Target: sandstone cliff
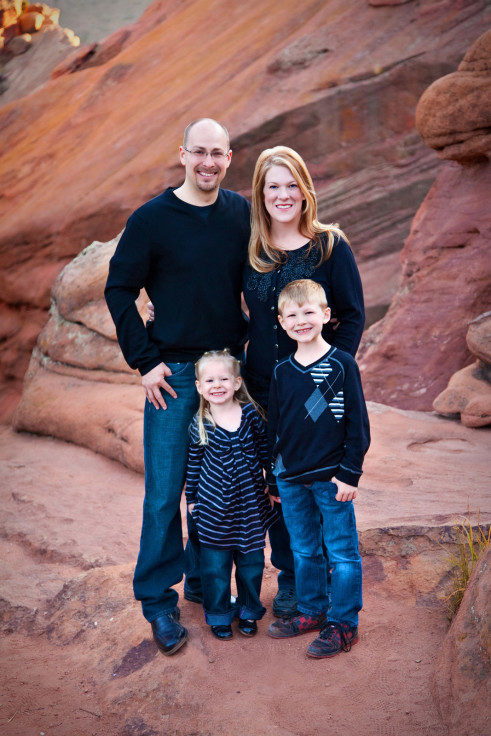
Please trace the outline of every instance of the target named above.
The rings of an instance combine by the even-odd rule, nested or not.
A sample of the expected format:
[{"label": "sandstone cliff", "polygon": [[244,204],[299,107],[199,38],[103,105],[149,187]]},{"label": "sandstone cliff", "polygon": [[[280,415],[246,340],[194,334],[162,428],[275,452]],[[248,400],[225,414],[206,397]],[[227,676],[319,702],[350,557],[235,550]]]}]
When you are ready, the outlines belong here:
[{"label": "sandstone cliff", "polygon": [[[183,127],[190,119],[206,114],[220,119],[231,128],[235,154],[226,185],[247,192],[254,160],[261,149],[277,142],[294,146],[305,156],[317,183],[323,220],[338,220],[349,235],[360,262],[373,318],[382,315],[398,282],[398,255],[412,218],[432,182],[439,163],[436,154],[424,146],[414,128],[415,105],[426,87],[441,75],[454,70],[487,21],[488,8],[484,0],[449,0],[435,4],[429,0],[398,5],[354,0],[307,0],[303,3],[252,0],[246,5],[217,0],[211,15],[207,4],[194,0],[160,0],[149,7],[141,21],[89,48],[84,47],[57,69],[53,79],[41,89],[0,109],[3,156],[0,165],[0,254],[1,374],[14,391],[5,408],[10,411],[36,337],[46,318],[51,286],[63,266],[94,239],[113,239],[133,209],[166,186],[179,183],[182,175],[175,156]],[[381,259],[385,284],[379,284],[374,259]]]},{"label": "sandstone cliff", "polygon": [[[451,375],[473,360],[465,340],[469,322],[489,310],[491,299],[491,261],[489,247],[491,236],[491,168],[489,157],[491,150],[491,31],[487,31],[469,50],[457,71],[433,83],[422,97],[417,107],[416,122],[424,142],[435,148],[440,158],[450,162],[443,164],[436,180],[412,222],[411,231],[402,251],[402,277],[400,286],[385,317],[365,334],[359,357],[367,394],[371,399],[403,408],[431,410],[433,400],[446,386]],[[483,424],[489,423],[489,410],[485,409]],[[489,388],[482,388],[489,396]]]}]

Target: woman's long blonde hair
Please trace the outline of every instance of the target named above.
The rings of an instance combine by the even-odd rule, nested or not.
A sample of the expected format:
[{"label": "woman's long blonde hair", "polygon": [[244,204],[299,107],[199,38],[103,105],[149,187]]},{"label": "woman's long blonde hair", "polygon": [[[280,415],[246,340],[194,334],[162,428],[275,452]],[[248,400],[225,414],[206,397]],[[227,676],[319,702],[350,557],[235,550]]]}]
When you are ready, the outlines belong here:
[{"label": "woman's long blonde hair", "polygon": [[[287,146],[277,146],[262,152],[257,160],[253,177],[251,215],[251,236],[249,244],[249,262],[256,271],[264,273],[270,272],[284,262],[284,252],[273,245],[270,239],[271,219],[264,202],[264,188],[267,171],[274,166],[284,166],[289,170],[299,187],[304,198],[299,226],[300,232],[311,242],[306,254],[307,258],[313,246],[319,248],[319,265],[330,257],[333,249],[335,234],[349,242],[338,224],[323,224],[317,220],[317,201],[312,179],[302,158],[297,152]],[[328,240],[321,237],[324,233]]]},{"label": "woman's long blonde hair", "polygon": [[[196,380],[200,381],[200,374],[204,366],[208,363],[217,360],[223,362],[235,378],[241,377],[240,369],[241,365],[239,360],[232,356],[228,348],[220,351],[213,350],[205,352],[195,365],[195,370]],[[205,425],[205,420],[209,422],[215,429],[216,425],[211,412],[209,403],[200,393],[200,402],[198,411],[196,415],[199,433],[199,441],[202,446],[208,444],[208,434]],[[264,419],[262,411],[251,397],[243,381],[236,391],[233,398],[241,404],[251,403]]]}]

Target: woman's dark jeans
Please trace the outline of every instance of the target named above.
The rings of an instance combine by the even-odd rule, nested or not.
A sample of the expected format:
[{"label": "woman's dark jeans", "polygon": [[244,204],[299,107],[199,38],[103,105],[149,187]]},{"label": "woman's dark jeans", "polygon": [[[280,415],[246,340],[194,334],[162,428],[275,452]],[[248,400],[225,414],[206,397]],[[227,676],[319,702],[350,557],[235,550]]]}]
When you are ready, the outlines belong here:
[{"label": "woman's dark jeans", "polygon": [[[278,512],[279,518],[269,529],[269,535],[271,547],[271,564],[280,571],[278,575],[278,588],[280,591],[295,590],[294,558],[291,550],[290,537],[283,516],[281,504],[275,503],[275,508]],[[248,375],[246,366],[245,379],[249,393],[256,403],[260,405],[266,414],[268,405],[269,393],[269,383],[255,380],[252,376]]]}]

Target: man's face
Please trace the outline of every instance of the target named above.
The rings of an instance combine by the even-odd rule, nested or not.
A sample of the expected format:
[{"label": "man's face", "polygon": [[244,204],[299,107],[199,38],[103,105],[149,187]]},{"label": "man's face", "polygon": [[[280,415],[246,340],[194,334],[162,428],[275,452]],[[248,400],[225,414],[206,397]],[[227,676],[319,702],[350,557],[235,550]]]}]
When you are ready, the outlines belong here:
[{"label": "man's face", "polygon": [[189,132],[186,148],[180,146],[180,160],[186,170],[186,180],[202,192],[210,192],[218,189],[225,176],[228,167],[231,161],[232,152],[228,150],[227,138],[222,128],[215,123],[208,121],[203,121],[193,126]]}]

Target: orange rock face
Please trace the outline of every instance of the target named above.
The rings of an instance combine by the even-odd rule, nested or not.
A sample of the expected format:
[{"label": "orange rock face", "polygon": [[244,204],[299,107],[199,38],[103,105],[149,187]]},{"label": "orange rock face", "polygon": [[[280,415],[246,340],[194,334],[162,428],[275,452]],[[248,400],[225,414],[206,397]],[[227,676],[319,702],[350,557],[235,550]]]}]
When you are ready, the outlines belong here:
[{"label": "orange rock face", "polygon": [[[437,156],[422,144],[414,128],[415,105],[425,88],[435,79],[454,70],[470,44],[480,35],[487,12],[481,0],[439,3],[436,8],[430,0],[391,7],[375,7],[357,0],[306,1],[300,6],[294,1],[253,0],[245,5],[218,0],[211,15],[207,4],[194,0],[183,3],[161,0],[152,4],[139,22],[96,48],[93,54],[31,95],[0,109],[1,137],[8,142],[0,164],[0,316],[25,305],[31,309],[47,310],[51,285],[64,265],[93,240],[111,240],[122,228],[129,213],[167,185],[178,185],[183,178],[176,154],[184,126],[192,119],[204,115],[218,118],[230,128],[235,154],[225,185],[248,192],[256,154],[267,146],[283,143],[298,149],[308,162],[319,190],[322,220],[339,222],[348,234],[361,263],[398,252],[408,231],[411,219],[434,178]],[[24,372],[32,345],[27,346],[16,370],[16,378]],[[0,372],[11,375],[0,357]]]},{"label": "orange rock face", "polygon": [[[481,135],[467,137],[468,147],[453,146],[460,134],[455,129],[445,155],[465,161],[465,166],[450,162],[442,170],[415,217],[402,253],[403,272],[399,289],[386,316],[366,333],[359,355],[366,393],[370,399],[404,408],[431,410],[433,401],[446,387],[449,378],[473,360],[466,341],[468,323],[489,309],[491,276],[489,245],[491,234],[491,166],[488,158],[491,141]],[[431,109],[442,131],[444,122],[448,135],[455,121],[455,103],[460,97],[462,73],[443,78],[448,86],[447,96],[440,96],[441,82],[435,82],[424,95],[417,113],[418,120],[431,121]],[[474,58],[479,57],[479,69],[491,61],[490,34],[485,34],[467,54],[461,66],[466,70]],[[487,119],[491,129],[491,108],[488,97],[476,93],[475,104],[467,120],[462,109],[463,124],[471,131],[473,119]],[[488,423],[488,410],[482,405],[477,414],[475,406],[468,418],[469,427]],[[476,84],[476,90],[483,90],[483,79],[479,70],[475,75],[469,72],[466,83],[468,91]],[[442,151],[444,137],[428,138]],[[453,103],[449,101],[453,82]],[[423,123],[423,137],[427,129]]]},{"label": "orange rock face", "polygon": [[448,728],[449,736],[457,736],[461,734],[486,734],[489,729],[489,712],[491,673],[491,547],[476,564],[462,603],[443,644],[439,654],[434,677],[434,689],[444,721]]}]

